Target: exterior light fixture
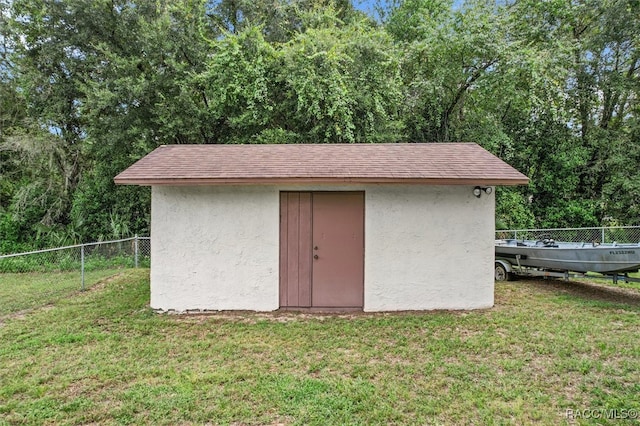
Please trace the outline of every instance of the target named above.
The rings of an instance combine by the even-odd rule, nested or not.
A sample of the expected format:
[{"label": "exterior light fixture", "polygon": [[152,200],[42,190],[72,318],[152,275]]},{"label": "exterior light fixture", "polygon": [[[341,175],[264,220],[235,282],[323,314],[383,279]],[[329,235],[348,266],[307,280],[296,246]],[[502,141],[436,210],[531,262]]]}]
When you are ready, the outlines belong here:
[{"label": "exterior light fixture", "polygon": [[483,191],[484,193],[488,195],[492,193],[492,187],[485,187],[476,186],[473,190],[473,195],[477,197],[477,198],[481,198],[480,197]]}]

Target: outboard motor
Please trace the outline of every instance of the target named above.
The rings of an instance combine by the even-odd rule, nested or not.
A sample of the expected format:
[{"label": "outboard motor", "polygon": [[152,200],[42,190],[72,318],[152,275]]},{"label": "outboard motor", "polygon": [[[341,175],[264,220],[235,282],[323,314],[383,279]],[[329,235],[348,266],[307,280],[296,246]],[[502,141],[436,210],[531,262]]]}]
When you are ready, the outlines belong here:
[{"label": "outboard motor", "polygon": [[541,245],[544,247],[558,247],[558,246],[553,238],[552,238],[550,234],[545,234],[538,236],[538,241],[537,239],[536,245]]}]

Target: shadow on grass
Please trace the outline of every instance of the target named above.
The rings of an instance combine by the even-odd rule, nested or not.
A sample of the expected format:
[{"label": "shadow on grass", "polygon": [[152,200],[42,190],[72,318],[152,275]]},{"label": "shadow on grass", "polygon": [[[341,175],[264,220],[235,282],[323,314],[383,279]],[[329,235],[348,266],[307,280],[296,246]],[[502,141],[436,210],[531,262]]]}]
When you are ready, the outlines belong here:
[{"label": "shadow on grass", "polygon": [[640,293],[633,290],[611,286],[606,284],[600,284],[589,282],[571,280],[567,281],[556,279],[540,279],[536,280],[521,280],[522,284],[528,285],[534,289],[554,293],[559,296],[567,296],[590,305],[596,304],[601,307],[605,304],[614,304],[617,309],[621,308],[621,305],[628,305],[634,308],[640,307]]}]

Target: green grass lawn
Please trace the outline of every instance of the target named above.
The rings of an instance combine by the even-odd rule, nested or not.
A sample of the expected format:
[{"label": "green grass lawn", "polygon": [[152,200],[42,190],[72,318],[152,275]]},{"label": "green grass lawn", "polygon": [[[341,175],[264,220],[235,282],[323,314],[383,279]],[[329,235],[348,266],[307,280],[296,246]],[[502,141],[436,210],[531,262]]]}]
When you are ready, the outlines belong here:
[{"label": "green grass lawn", "polygon": [[[127,270],[90,290],[56,302],[54,306],[19,317],[8,317],[0,327],[0,423],[15,424],[319,424],[567,424],[566,410],[602,409],[613,410],[640,410],[640,294],[573,282],[551,281],[515,281],[496,285],[496,307],[485,311],[337,315],[228,313],[194,316],[157,315],[148,309],[148,270]],[[635,420],[577,419],[586,424],[631,424]]]},{"label": "green grass lawn", "polygon": [[[31,273],[0,273],[0,318],[8,314],[20,312],[53,303],[64,297],[68,297],[81,289],[81,274],[78,270],[73,272]],[[96,270],[85,273],[85,288],[88,288],[100,280],[115,274],[114,268],[108,270]]]}]

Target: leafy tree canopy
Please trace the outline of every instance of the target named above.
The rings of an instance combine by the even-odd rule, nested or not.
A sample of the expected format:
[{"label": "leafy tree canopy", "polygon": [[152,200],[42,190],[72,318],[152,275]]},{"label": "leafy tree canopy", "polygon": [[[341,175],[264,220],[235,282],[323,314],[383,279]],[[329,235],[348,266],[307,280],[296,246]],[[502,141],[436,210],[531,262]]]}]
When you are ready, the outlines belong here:
[{"label": "leafy tree canopy", "polygon": [[113,176],[162,143],[342,143],[476,141],[532,178],[530,186],[497,190],[497,224],[508,227],[582,226],[606,224],[637,224],[640,211],[640,182],[636,169],[640,160],[639,85],[640,4],[635,0],[506,0],[393,0],[380,3],[375,18],[357,9],[357,3],[341,0],[0,0],[0,238],[5,252],[24,246],[45,245],[149,232],[149,193],[146,188],[114,187]]}]

